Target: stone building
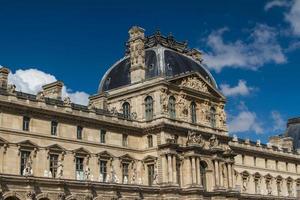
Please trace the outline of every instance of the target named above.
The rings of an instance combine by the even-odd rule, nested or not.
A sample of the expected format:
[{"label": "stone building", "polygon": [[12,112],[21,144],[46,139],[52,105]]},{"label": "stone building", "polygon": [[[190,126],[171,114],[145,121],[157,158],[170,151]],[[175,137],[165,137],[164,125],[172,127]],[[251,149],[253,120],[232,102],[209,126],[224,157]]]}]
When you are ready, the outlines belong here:
[{"label": "stone building", "polygon": [[127,43],[125,56],[111,67],[101,80],[97,94],[90,96],[89,105],[85,106],[72,103],[69,97],[62,98],[63,82],[56,82],[45,85],[37,95],[28,94],[16,91],[14,86],[7,83],[9,68],[0,68],[0,197],[4,200],[93,200],[139,199],[166,200],[185,199],[189,200],[202,199],[297,199],[297,189],[300,184],[300,156],[293,146],[293,139],[288,135],[272,137],[267,145],[251,141],[229,136],[226,124],[226,114],[224,110],[226,99],[220,92],[214,79],[202,62],[201,54],[198,50],[189,48],[185,42],[178,42],[171,36],[163,36],[158,32],[150,36],[145,36],[142,27],[132,27],[129,31],[129,39]]}]

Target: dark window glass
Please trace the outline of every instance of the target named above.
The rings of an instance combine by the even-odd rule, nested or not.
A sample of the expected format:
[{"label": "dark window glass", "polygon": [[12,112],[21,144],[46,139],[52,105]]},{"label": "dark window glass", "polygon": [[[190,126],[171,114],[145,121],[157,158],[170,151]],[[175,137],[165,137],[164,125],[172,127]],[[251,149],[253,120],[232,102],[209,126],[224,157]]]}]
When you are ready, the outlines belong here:
[{"label": "dark window glass", "polygon": [[124,183],[128,183],[129,179],[129,164],[127,163],[123,163],[122,166],[122,182]]},{"label": "dark window glass", "polygon": [[100,132],[100,143],[106,143],[106,130],[101,129]]},{"label": "dark window glass", "polygon": [[122,137],[122,145],[126,147],[127,145],[128,147],[128,135],[127,134],[123,134]]},{"label": "dark window glass", "polygon": [[147,96],[145,100],[145,114],[146,120],[152,120],[153,118],[153,101],[152,97],[148,96]]},{"label": "dark window glass", "polygon": [[25,131],[29,131],[30,119],[29,117],[25,116],[23,118],[23,130]]},{"label": "dark window glass", "polygon": [[82,157],[76,157],[76,179],[79,180],[84,180],[84,158]]},{"label": "dark window glass", "polygon": [[107,161],[101,160],[100,161],[100,174],[102,174],[102,180],[99,181],[104,182],[106,181],[107,173]]},{"label": "dark window glass", "polygon": [[176,117],[175,103],[176,101],[174,97],[172,96],[169,98],[168,107],[170,118],[175,119]]},{"label": "dark window glass", "polygon": [[197,119],[196,108],[196,104],[197,103],[193,102],[191,104],[191,119],[192,123],[197,123]]},{"label": "dark window glass", "polygon": [[216,111],[214,107],[211,107],[210,112],[210,123],[213,128],[217,127],[216,126]]},{"label": "dark window glass", "polygon": [[26,167],[27,160],[28,160],[30,156],[30,152],[28,151],[21,151],[21,155],[20,170],[20,174],[23,175],[24,175],[24,170]]},{"label": "dark window glass", "polygon": [[147,137],[148,141],[148,146],[149,148],[153,147],[153,136],[152,135],[148,135]]},{"label": "dark window glass", "polygon": [[83,128],[81,126],[77,126],[77,139],[82,139],[82,132]]},{"label": "dark window glass", "polygon": [[55,154],[50,154],[50,172],[52,173],[52,177],[55,178],[57,174],[58,162],[59,155]]},{"label": "dark window glass", "polygon": [[202,184],[205,190],[207,189],[206,174],[207,169],[207,165],[206,162],[202,161],[200,161],[200,175]]},{"label": "dark window glass", "polygon": [[154,164],[151,164],[147,166],[148,170],[148,185],[151,186],[153,185],[154,177]]},{"label": "dark window glass", "polygon": [[56,121],[52,121],[51,124],[51,135],[57,136],[55,135],[57,135],[57,131],[58,123]]},{"label": "dark window glass", "polygon": [[130,104],[127,102],[125,102],[125,104],[124,102],[122,106],[123,110],[123,114],[126,119],[129,119],[130,117]]}]

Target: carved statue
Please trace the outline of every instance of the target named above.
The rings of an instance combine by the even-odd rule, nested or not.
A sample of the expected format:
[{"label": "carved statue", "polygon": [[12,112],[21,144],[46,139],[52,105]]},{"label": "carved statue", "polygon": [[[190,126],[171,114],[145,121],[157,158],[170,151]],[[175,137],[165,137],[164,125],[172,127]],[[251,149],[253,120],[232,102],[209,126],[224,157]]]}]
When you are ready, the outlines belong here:
[{"label": "carved statue", "polygon": [[63,176],[63,165],[60,161],[58,164],[57,173],[57,178],[62,178]]},{"label": "carved statue", "polygon": [[272,194],[272,191],[271,180],[266,180],[266,184],[267,194],[270,195]]},{"label": "carved statue", "polygon": [[243,180],[242,187],[243,192],[246,192],[247,191],[248,181],[248,177],[243,177],[242,182]]},{"label": "carved statue", "polygon": [[168,90],[164,88],[161,89],[160,101],[162,108],[162,113],[168,113]]},{"label": "carved statue", "polygon": [[212,135],[210,139],[209,140],[209,144],[210,148],[214,148],[219,147],[219,141],[215,135]]},{"label": "carved statue", "polygon": [[7,88],[9,93],[15,93],[16,89],[16,86],[13,84],[9,84]]},{"label": "carved statue", "polygon": [[89,167],[87,165],[86,168],[84,172],[85,176],[85,180],[89,180],[90,179],[91,171]]},{"label": "carved statue", "polygon": [[72,102],[71,101],[70,97],[65,97],[64,100],[64,105],[69,106],[70,106]]},{"label": "carved statue", "polygon": [[192,145],[196,145],[194,144],[201,146],[199,147],[204,147],[205,143],[205,142],[201,134],[199,133],[197,133],[193,131],[189,131],[188,134],[187,146]]},{"label": "carved statue", "polygon": [[224,106],[222,105],[220,106],[218,106],[217,109],[217,115],[219,119],[219,122],[220,126],[226,126],[226,114],[224,110]]},{"label": "carved statue", "polygon": [[155,166],[153,177],[153,182],[157,184],[158,184],[158,168],[156,163]]},{"label": "carved statue", "polygon": [[44,101],[45,97],[45,96],[43,92],[44,91],[40,91],[39,93],[38,91],[37,98],[36,96],[37,100],[42,101]]},{"label": "carved statue", "polygon": [[201,114],[200,118],[202,122],[207,122],[208,120],[210,105],[209,107],[209,103],[210,102],[206,101],[201,104],[201,109],[200,107]]},{"label": "carved statue", "polygon": [[188,104],[186,98],[184,94],[181,94],[177,99],[176,105],[177,105],[179,113],[179,117],[182,118],[186,118],[188,114]]},{"label": "carved statue", "polygon": [[26,162],[25,169],[24,167],[23,174],[25,176],[32,176],[33,175],[32,162],[31,156],[29,156]]},{"label": "carved statue", "polygon": [[197,90],[203,92],[208,93],[208,89],[206,84],[201,80],[198,78],[194,76],[195,77],[188,77],[182,80],[181,85],[189,88]]}]

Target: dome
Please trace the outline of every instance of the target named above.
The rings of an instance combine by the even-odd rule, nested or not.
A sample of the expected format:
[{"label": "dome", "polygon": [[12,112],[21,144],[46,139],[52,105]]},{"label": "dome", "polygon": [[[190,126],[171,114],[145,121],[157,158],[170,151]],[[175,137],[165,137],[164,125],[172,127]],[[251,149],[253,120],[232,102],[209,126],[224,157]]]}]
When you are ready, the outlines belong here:
[{"label": "dome", "polygon": [[[203,64],[199,61],[194,59],[186,54],[185,47],[181,44],[181,51],[178,51],[178,49],[172,48],[169,46],[158,44],[152,41],[158,40],[156,35],[153,40],[149,40],[146,46],[145,53],[145,58],[146,72],[145,79],[148,80],[157,77],[161,77],[170,78],[177,75],[190,72],[196,72],[200,74],[212,87],[217,88],[216,82],[213,77]],[[99,93],[107,91],[128,85],[131,83],[130,76],[130,56],[126,56],[120,60],[110,67],[103,77],[100,83],[98,90]],[[171,41],[168,38],[164,41]]]}]

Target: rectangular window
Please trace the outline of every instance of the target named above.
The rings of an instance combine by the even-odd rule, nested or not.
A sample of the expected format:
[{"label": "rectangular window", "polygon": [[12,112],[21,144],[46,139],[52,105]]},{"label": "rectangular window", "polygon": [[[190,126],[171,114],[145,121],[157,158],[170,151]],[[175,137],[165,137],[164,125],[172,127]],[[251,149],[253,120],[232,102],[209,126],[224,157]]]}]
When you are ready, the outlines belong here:
[{"label": "rectangular window", "polygon": [[24,173],[24,169],[26,168],[27,159],[28,160],[30,155],[30,151],[21,151],[21,155],[20,168],[20,173],[21,175],[25,175]]},{"label": "rectangular window", "polygon": [[148,141],[148,146],[149,148],[153,147],[153,136],[152,135],[148,135],[147,137]]},{"label": "rectangular window", "polygon": [[23,131],[29,131],[30,119],[29,117],[25,116],[23,118]]},{"label": "rectangular window", "polygon": [[76,179],[79,180],[84,180],[84,158],[82,157],[76,157]]},{"label": "rectangular window", "polygon": [[151,164],[147,166],[148,170],[148,185],[151,186],[153,185],[154,179],[154,164]]},{"label": "rectangular window", "polygon": [[58,162],[59,155],[55,154],[50,154],[50,166],[49,168],[53,178],[55,178],[57,174]]},{"label": "rectangular window", "polygon": [[129,164],[127,163],[123,163],[122,166],[122,182],[125,184],[127,184],[129,179]]},{"label": "rectangular window", "polygon": [[286,162],[286,171],[289,171],[288,162]]},{"label": "rectangular window", "polygon": [[256,157],[254,157],[254,166],[256,166]]},{"label": "rectangular window", "polygon": [[100,163],[100,176],[102,180],[99,181],[101,182],[105,182],[107,177],[107,161],[101,160]]},{"label": "rectangular window", "polygon": [[275,161],[275,165],[277,171],[278,169],[278,161]]},{"label": "rectangular window", "polygon": [[122,137],[122,146],[127,147],[128,145],[128,135],[127,134],[123,134]]},{"label": "rectangular window", "polygon": [[83,128],[81,126],[77,126],[77,139],[82,139],[82,132]]},{"label": "rectangular window", "polygon": [[51,124],[51,135],[56,136],[57,134],[57,130],[58,122],[54,121],[52,121]]},{"label": "rectangular window", "polygon": [[265,159],[265,168],[268,168],[268,161],[269,160]]},{"label": "rectangular window", "polygon": [[242,155],[242,164],[246,163],[245,162],[245,155]]},{"label": "rectangular window", "polygon": [[100,143],[104,144],[105,142],[106,144],[106,130],[101,129],[100,132]]}]

